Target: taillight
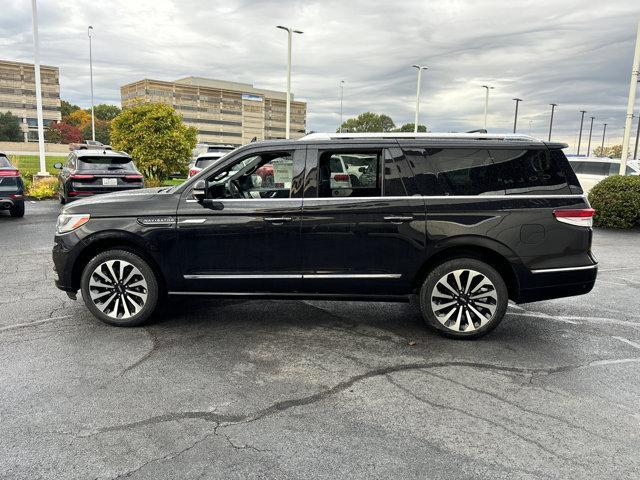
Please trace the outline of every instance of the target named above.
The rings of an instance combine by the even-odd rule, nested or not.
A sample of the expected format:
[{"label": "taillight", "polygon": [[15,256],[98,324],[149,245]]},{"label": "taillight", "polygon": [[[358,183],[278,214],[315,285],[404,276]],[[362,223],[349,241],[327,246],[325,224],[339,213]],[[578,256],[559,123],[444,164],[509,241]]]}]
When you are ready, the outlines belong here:
[{"label": "taillight", "polygon": [[561,222],[577,226],[592,227],[593,223],[593,217],[595,213],[595,210],[591,208],[586,208],[584,209],[566,209],[554,210],[553,214],[556,219]]},{"label": "taillight", "polygon": [[96,177],[94,175],[80,174],[72,174],[70,177],[71,179],[76,180],[92,180]]},{"label": "taillight", "polygon": [[334,180],[340,182],[349,181],[350,178],[348,174],[337,174],[335,175],[334,176]]},{"label": "taillight", "polygon": [[16,170],[10,169],[12,170],[0,170],[0,177],[18,177],[20,176],[20,172],[17,170]]},{"label": "taillight", "polygon": [[125,181],[142,181],[143,177],[142,175],[136,174],[129,174],[124,176]]},{"label": "taillight", "polygon": [[191,177],[197,174],[202,170],[198,168],[191,168],[189,172],[189,177]]}]

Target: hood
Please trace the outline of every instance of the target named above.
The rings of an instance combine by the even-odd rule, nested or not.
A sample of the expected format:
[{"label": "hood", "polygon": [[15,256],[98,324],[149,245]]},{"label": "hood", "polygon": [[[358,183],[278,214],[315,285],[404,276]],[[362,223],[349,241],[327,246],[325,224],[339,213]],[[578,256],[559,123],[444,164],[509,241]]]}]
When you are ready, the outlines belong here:
[{"label": "hood", "polygon": [[61,210],[65,213],[88,213],[93,216],[100,217],[106,216],[110,217],[140,215],[167,214],[166,208],[172,209],[174,213],[180,195],[172,193],[173,187],[159,187],[139,189],[96,195],[71,202]]}]

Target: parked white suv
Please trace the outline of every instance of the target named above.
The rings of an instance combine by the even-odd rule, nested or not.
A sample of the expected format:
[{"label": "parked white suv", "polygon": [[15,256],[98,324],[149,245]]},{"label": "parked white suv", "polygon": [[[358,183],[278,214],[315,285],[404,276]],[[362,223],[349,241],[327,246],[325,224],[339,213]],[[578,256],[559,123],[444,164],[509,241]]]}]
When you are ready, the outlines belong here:
[{"label": "parked white suv", "polygon": [[[620,164],[620,160],[604,157],[569,157],[569,162],[573,169],[585,193],[587,193],[599,182],[608,176],[619,174]],[[633,162],[628,162],[626,168],[626,175],[640,175],[640,168]]]}]

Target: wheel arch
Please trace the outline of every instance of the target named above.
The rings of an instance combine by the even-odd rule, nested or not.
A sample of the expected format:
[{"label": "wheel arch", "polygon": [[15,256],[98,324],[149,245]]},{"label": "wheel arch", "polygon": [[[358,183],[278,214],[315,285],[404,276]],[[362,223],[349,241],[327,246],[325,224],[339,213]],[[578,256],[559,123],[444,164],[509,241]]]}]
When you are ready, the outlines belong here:
[{"label": "wheel arch", "polygon": [[481,237],[469,236],[455,237],[445,242],[436,245],[414,278],[412,286],[413,291],[417,291],[431,270],[441,263],[452,259],[469,257],[485,262],[497,270],[505,281],[510,299],[517,300],[519,295],[520,285],[518,271],[522,268],[521,263],[513,251],[499,242]]},{"label": "wheel arch", "polygon": [[129,232],[117,231],[106,231],[100,232],[84,239],[85,246],[74,262],[72,270],[71,279],[73,288],[80,289],[80,280],[85,267],[91,259],[100,253],[109,250],[118,249],[128,251],[137,255],[144,259],[149,265],[156,276],[161,292],[166,292],[166,282],[163,272],[158,263],[148,252],[146,242],[138,236]]}]

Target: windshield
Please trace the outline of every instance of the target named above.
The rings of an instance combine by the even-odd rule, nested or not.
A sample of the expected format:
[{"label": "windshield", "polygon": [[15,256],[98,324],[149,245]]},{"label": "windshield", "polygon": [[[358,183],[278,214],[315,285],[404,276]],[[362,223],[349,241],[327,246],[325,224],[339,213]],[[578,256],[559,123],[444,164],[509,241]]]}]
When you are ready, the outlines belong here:
[{"label": "windshield", "polygon": [[5,167],[12,167],[12,165],[9,161],[7,157],[3,156],[0,156],[0,168]]},{"label": "windshield", "polygon": [[135,171],[135,167],[131,159],[126,157],[97,156],[99,157],[83,157],[79,158],[78,167],[79,170],[118,170]]}]

